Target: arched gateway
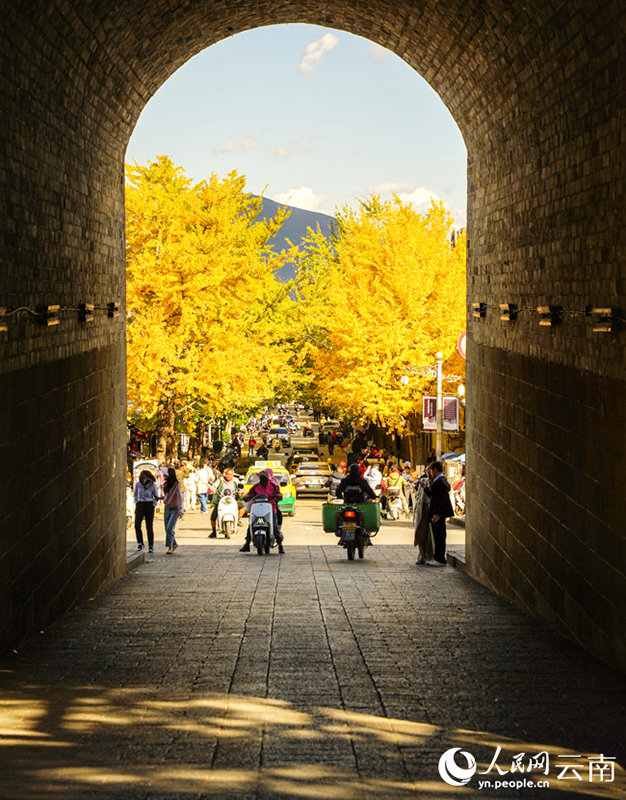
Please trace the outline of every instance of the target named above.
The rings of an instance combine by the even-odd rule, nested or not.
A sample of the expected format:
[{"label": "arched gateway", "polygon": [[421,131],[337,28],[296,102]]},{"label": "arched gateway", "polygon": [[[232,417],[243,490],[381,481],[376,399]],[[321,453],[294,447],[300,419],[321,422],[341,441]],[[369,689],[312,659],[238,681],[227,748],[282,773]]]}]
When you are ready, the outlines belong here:
[{"label": "arched gateway", "polygon": [[[362,35],[397,53],[430,82],[456,119],[468,148],[469,217],[468,308],[469,354],[468,561],[471,574],[605,658],[626,667],[626,539],[624,533],[624,436],[626,409],[623,333],[611,309],[626,308],[623,280],[626,267],[624,65],[626,6],[616,0],[413,0],[354,2],[155,0],[5,0],[2,17],[2,157],[0,306],[31,309],[0,318],[2,467],[0,618],[5,647],[120,576],[125,564],[124,515],[125,429],[124,317],[112,304],[124,302],[123,162],[128,139],[145,103],[175,70],[200,50],[239,31],[275,23],[314,23]],[[500,304],[513,304],[518,319],[501,320]],[[80,303],[94,304],[93,321],[80,320]],[[610,309],[605,314],[586,314],[587,307]]]}]

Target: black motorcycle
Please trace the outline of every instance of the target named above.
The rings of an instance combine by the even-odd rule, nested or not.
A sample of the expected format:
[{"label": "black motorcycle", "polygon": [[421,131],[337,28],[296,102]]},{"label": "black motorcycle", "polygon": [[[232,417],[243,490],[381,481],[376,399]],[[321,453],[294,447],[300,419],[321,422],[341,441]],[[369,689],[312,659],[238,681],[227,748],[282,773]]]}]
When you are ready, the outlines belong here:
[{"label": "black motorcycle", "polygon": [[339,538],[339,543],[346,549],[348,560],[354,560],[355,554],[357,550],[360,559],[364,558],[364,550],[370,543],[370,537],[364,525],[364,514],[354,505],[343,505],[338,514],[337,525],[337,535]]}]

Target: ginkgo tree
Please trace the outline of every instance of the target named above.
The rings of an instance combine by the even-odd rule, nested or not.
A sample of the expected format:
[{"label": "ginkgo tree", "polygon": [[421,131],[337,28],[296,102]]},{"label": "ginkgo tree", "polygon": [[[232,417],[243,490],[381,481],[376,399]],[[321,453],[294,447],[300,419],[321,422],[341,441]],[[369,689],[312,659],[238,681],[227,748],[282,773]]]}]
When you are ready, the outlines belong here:
[{"label": "ginkgo tree", "polygon": [[127,167],[126,210],[128,398],[130,412],[154,419],[161,457],[174,453],[174,422],[176,414],[191,417],[200,409],[216,416],[238,407],[253,406],[272,396],[274,385],[287,379],[287,355],[282,335],[293,303],[289,295],[292,286],[276,281],[274,273],[284,262],[284,257],[274,253],[267,242],[278,231],[288,212],[280,209],[272,220],[259,218],[263,202],[245,191],[245,177],[232,172],[223,180],[213,173],[208,181],[194,184],[168,156],[159,156],[155,161]]},{"label": "ginkgo tree", "polygon": [[397,197],[385,202],[373,195],[354,209],[346,206],[337,216],[331,241],[312,230],[297,256],[297,309],[302,343],[295,363],[309,370],[311,383],[326,405],[364,423],[376,421],[399,429],[406,418],[418,411],[426,381],[415,376],[405,389],[400,379],[414,367],[434,364],[436,352],[441,351],[446,359],[453,353],[459,334],[465,329],[465,235],[460,235],[453,244],[450,235],[454,221],[444,205],[433,201],[425,214],[420,214]]}]

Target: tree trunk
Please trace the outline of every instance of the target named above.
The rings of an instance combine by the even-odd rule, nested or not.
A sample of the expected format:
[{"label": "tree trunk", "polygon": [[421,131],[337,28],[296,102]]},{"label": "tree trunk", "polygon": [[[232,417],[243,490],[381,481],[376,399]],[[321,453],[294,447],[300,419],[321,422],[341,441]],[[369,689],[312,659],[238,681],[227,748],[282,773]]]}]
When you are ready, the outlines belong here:
[{"label": "tree trunk", "polygon": [[174,427],[175,423],[175,399],[174,395],[162,395],[159,401],[157,412],[157,435],[158,439],[157,448],[157,458],[160,463],[167,462],[172,458],[176,458],[176,439]]}]

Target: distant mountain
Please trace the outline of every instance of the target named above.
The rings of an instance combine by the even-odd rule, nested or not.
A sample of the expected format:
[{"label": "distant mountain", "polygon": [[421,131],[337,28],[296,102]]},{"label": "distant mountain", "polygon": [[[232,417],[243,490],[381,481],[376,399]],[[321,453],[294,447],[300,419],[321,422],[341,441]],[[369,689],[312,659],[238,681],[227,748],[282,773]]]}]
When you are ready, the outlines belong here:
[{"label": "distant mountain", "polygon": [[[315,230],[318,223],[324,236],[329,236],[331,223],[334,221],[334,217],[324,214],[293,207],[289,207],[291,212],[289,217],[284,223],[276,236],[269,240],[269,244],[273,245],[274,252],[280,253],[280,251],[289,247],[287,239],[297,246],[306,235],[308,227]],[[268,198],[262,197],[262,211],[260,216],[266,219],[274,217],[282,205]],[[287,265],[276,273],[277,277],[285,282],[293,278],[295,274],[294,266]]]}]

